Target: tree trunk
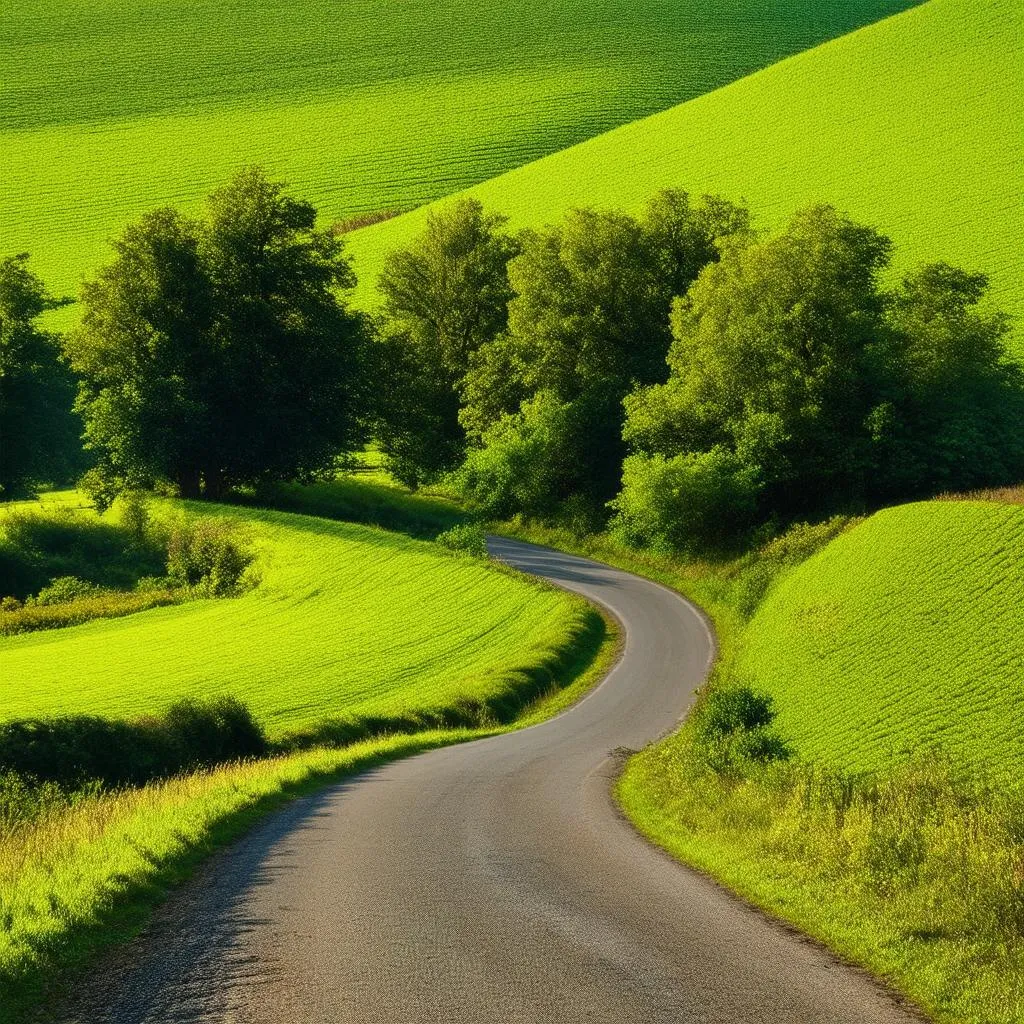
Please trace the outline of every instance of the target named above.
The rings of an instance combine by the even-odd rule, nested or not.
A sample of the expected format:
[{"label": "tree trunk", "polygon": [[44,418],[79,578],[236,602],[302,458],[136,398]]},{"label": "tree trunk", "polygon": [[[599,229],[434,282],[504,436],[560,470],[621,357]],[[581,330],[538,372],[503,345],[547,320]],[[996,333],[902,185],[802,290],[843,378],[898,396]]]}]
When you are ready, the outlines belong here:
[{"label": "tree trunk", "polygon": [[209,500],[217,501],[223,498],[226,488],[223,471],[218,468],[207,468],[203,473],[204,496]]},{"label": "tree trunk", "polygon": [[198,469],[185,469],[178,472],[176,481],[178,488],[180,497],[188,499],[196,499],[200,497],[200,475]]}]

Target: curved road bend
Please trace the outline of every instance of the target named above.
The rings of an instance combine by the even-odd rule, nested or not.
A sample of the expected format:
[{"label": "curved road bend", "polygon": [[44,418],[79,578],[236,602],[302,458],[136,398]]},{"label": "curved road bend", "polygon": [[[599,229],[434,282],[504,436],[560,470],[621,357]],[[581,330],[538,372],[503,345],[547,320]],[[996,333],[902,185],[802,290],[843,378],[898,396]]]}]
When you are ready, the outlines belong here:
[{"label": "curved road bend", "polygon": [[609,793],[615,747],[640,747],[670,729],[687,708],[712,659],[713,640],[696,609],[665,588],[602,564],[508,540],[495,540],[494,554],[524,571],[544,577],[607,607],[626,626],[625,654],[605,681],[571,710],[535,728],[424,754],[374,770],[289,806],[224,853],[159,912],[148,932],[104,968],[62,1018],[65,1022],[297,1024],[429,1024],[568,1024],[572,1022],[711,1024],[889,1024],[919,1020],[867,977],[738,902],[701,876],[682,868],[636,835],[617,813]]}]

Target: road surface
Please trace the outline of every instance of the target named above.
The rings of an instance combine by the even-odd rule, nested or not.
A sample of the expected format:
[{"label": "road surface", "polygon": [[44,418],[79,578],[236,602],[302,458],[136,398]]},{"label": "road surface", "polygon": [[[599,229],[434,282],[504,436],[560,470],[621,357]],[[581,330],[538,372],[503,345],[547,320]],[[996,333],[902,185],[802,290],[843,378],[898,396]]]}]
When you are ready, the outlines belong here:
[{"label": "road surface", "polygon": [[625,627],[624,655],[605,681],[570,711],[531,729],[432,752],[385,766],[292,804],[224,853],[159,912],[148,932],[95,974],[61,1018],[64,1022],[336,1024],[566,1024],[589,1021],[613,1024],[893,1024],[919,1020],[867,977],[743,904],[640,839],[616,810],[609,793],[620,747],[637,748],[669,731],[687,709],[712,660],[714,641],[699,612],[668,589],[605,565],[516,542],[495,540],[496,556],[606,606]]}]

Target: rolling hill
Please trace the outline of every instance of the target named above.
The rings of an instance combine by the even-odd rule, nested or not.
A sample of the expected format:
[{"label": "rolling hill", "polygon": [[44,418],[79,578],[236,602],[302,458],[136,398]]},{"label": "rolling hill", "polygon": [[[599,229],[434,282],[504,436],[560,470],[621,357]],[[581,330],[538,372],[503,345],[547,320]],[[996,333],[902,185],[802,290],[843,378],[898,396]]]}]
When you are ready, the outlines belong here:
[{"label": "rolling hill", "polygon": [[[796,207],[828,201],[893,236],[899,266],[941,258],[991,274],[994,300],[1011,313],[1024,314],[1024,138],[1018,115],[1024,104],[1024,8],[1014,0],[931,0],[923,5],[793,57],[728,86],[500,176],[469,190],[488,206],[508,214],[514,227],[554,220],[568,207],[586,205],[639,207],[652,192],[668,186],[747,199],[762,226],[778,226]],[[423,209],[350,235],[350,243],[361,279],[359,301],[372,305],[372,287],[384,255],[420,230],[427,212]],[[1024,331],[1016,331],[1017,351],[1024,356]]]},{"label": "rolling hill", "polygon": [[854,769],[876,768],[923,744],[942,748],[956,759],[1004,777],[1019,778],[1024,754],[1024,507],[990,502],[935,502],[894,507],[875,514],[782,578],[765,600],[746,630],[736,668],[737,677],[775,696],[781,730],[802,756]]},{"label": "rolling hill", "polygon": [[[566,652],[592,623],[592,614],[569,596],[499,571],[484,562],[446,554],[434,545],[380,530],[296,514],[224,507],[213,507],[214,515],[238,520],[251,535],[262,583],[239,598],[194,601],[73,627],[0,638],[2,719],[81,713],[122,719],[160,712],[180,697],[231,695],[243,700],[273,735],[314,726],[328,718],[414,715],[422,711],[446,711],[477,701],[515,700]],[[196,506],[196,514],[211,514],[210,506]]]},{"label": "rolling hill", "polygon": [[521,0],[405,0],[381,4],[372,0],[130,0],[9,1],[0,29],[0,252],[30,251],[41,276],[59,293],[76,293],[80,277],[106,258],[106,240],[148,208],[196,202],[245,164],[260,163],[317,204],[326,218],[410,206],[442,196],[628,121],[711,90],[793,53],[909,6],[914,0],[586,0],[544,5]]}]

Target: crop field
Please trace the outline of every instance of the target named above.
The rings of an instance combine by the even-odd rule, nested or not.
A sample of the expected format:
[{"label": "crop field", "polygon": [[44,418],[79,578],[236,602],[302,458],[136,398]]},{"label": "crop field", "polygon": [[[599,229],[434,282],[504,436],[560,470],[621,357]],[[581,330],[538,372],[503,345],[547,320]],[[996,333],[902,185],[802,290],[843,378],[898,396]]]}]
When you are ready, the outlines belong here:
[{"label": "crop field", "polygon": [[370,528],[294,514],[224,507],[214,507],[215,515],[240,520],[256,553],[261,585],[237,598],[200,600],[68,628],[0,638],[0,661],[3,665],[2,716],[6,719],[77,713],[123,718],[161,712],[180,697],[232,695],[245,702],[272,736],[312,727],[333,716],[392,716],[457,707],[464,701],[495,699],[514,693],[526,677],[569,649],[591,614],[576,599],[471,559],[447,554],[432,544]]},{"label": "crop field", "polygon": [[[1015,0],[930,0],[926,4],[792,58],[724,88],[501,176],[470,190],[488,206],[508,214],[514,226],[556,220],[567,207],[585,205],[637,208],[656,190],[669,186],[747,199],[761,226],[778,226],[796,207],[827,201],[892,235],[899,266],[940,258],[991,274],[994,298],[1009,312],[1024,315],[1024,141],[1017,118],[1024,101],[1024,8]],[[383,256],[422,229],[424,210],[352,234],[350,240],[361,278],[360,302],[373,303],[371,287]],[[1017,352],[1024,357],[1024,331],[1017,331]]]},{"label": "crop field", "polygon": [[745,634],[736,667],[737,677],[776,696],[781,730],[803,757],[823,760],[850,769],[882,767],[892,757],[924,744],[939,746],[957,761],[1017,779],[1024,759],[1024,581],[1020,568],[1024,546],[1024,507],[986,502],[927,502],[884,510],[840,537],[781,580],[757,612]]},{"label": "crop field", "polygon": [[76,293],[79,279],[104,260],[106,239],[147,209],[170,203],[190,205],[245,164],[260,163],[316,203],[327,218],[412,206],[448,194],[621,124],[709,91],[791,54],[910,6],[913,0],[589,0],[543,5],[523,0],[405,0],[398,2],[307,0],[94,0],[8,1],[0,27],[0,252],[31,251],[38,271],[58,293]]}]

